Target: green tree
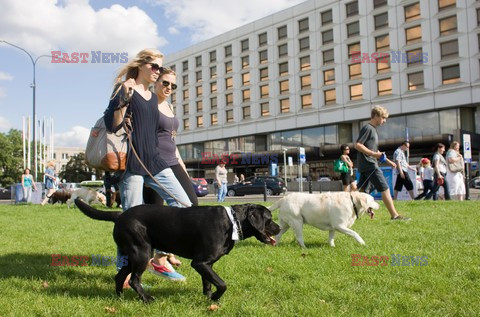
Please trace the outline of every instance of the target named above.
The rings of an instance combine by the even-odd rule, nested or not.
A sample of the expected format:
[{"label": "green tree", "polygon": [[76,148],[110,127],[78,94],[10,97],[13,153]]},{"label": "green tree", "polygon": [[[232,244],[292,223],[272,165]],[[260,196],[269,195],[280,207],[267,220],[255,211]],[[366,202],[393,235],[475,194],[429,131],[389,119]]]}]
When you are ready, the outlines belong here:
[{"label": "green tree", "polygon": [[59,174],[60,178],[64,179],[68,182],[76,182],[76,183],[91,179],[91,175],[96,174],[94,169],[88,166],[85,161],[85,153],[80,153],[72,157]]},{"label": "green tree", "polygon": [[23,172],[23,163],[22,140],[22,136],[21,131],[15,129],[11,129],[8,133],[0,133],[0,184],[3,186],[7,186],[20,181],[21,176]]}]

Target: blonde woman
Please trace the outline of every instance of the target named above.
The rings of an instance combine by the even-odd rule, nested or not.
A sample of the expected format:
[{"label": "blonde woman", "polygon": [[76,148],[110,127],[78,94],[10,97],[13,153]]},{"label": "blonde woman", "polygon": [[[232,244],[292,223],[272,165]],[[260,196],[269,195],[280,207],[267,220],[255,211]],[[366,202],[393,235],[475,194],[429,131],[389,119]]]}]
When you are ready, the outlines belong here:
[{"label": "blonde woman", "polygon": [[55,191],[55,183],[57,180],[57,176],[55,172],[55,160],[50,160],[52,161],[47,162],[47,167],[44,174],[45,182],[45,187],[47,191],[44,199],[41,204],[41,205],[45,205],[48,201],[51,196]]},{"label": "blonde woman", "polygon": [[[448,184],[449,195],[452,200],[464,200],[466,192],[463,171],[453,172],[449,169],[447,163],[447,170],[446,177]],[[459,161],[463,162],[463,158],[459,151],[460,145],[458,141],[453,141],[450,146],[449,150],[448,150],[446,155],[446,159],[448,163],[454,163]]]}]

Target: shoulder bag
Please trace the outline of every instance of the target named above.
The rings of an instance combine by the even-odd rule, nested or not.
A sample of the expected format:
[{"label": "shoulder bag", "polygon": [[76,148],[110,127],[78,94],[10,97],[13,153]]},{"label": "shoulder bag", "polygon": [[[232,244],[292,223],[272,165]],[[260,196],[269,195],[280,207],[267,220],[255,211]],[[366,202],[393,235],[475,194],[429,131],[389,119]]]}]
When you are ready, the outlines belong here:
[{"label": "shoulder bag", "polygon": [[[459,158],[461,159],[451,163],[449,161],[447,157],[447,165],[450,172],[454,173],[459,172],[463,172],[464,168],[464,161],[462,157]],[[448,158],[448,155],[447,156]]]}]

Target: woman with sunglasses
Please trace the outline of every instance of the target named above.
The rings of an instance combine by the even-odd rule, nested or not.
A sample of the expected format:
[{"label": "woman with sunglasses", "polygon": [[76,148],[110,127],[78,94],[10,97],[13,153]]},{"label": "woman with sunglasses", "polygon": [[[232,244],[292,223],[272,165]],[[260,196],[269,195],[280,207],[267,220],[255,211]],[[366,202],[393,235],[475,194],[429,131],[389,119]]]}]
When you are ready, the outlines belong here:
[{"label": "woman with sunglasses", "polygon": [[350,147],[346,144],[342,144],[340,148],[342,154],[340,158],[348,167],[348,172],[342,172],[341,174],[341,178],[344,189],[344,191],[356,191],[357,189],[356,183],[353,174],[353,163],[350,158],[349,156],[350,152]]},{"label": "woman with sunglasses", "polygon": [[[155,85],[155,90],[158,100],[158,109],[160,117],[160,128],[157,133],[159,149],[162,157],[170,167],[194,206],[198,206],[198,199],[193,188],[192,183],[180,154],[176,145],[176,134],[179,126],[179,122],[175,115],[173,107],[167,100],[177,87],[176,82],[176,73],[172,70],[168,68],[163,68]],[[166,254],[156,253],[154,258],[151,262],[152,266],[148,268],[152,273],[159,274],[153,269],[166,265],[168,269],[167,256],[170,263],[177,266],[182,263],[172,254]],[[163,199],[155,192],[147,186],[144,190],[144,199],[145,203],[163,205]]]},{"label": "woman with sunglasses", "polygon": [[[135,58],[124,66],[118,74],[115,81],[116,85],[108,107],[104,115],[106,127],[111,131],[117,131],[122,127],[124,119],[127,114],[132,116],[132,130],[131,134],[132,144],[140,159],[148,171],[146,171],[139,160],[133,154],[131,148],[128,157],[125,174],[119,184],[123,211],[143,203],[143,184],[145,183],[154,190],[166,201],[169,206],[184,207],[190,207],[191,203],[187,195],[171,169],[162,157],[158,145],[157,131],[161,130],[157,96],[149,90],[149,86],[156,82],[162,70],[163,54],[154,49],[145,49],[138,53]],[[181,274],[178,280],[186,280]],[[173,275],[171,279],[176,279]],[[153,177],[149,176],[149,172]]]}]

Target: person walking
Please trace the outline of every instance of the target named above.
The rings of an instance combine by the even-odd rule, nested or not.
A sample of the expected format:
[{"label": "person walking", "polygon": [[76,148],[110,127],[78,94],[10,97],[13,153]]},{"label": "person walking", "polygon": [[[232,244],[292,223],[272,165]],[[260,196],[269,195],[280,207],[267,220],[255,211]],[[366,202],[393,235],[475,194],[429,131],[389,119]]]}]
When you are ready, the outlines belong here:
[{"label": "person walking", "polygon": [[410,169],[407,158],[405,153],[409,149],[410,145],[409,141],[404,141],[401,146],[396,149],[393,156],[393,160],[396,165],[396,171],[397,175],[396,182],[394,188],[394,200],[397,200],[398,192],[402,190],[404,185],[407,190],[412,200],[414,199],[413,184],[408,173],[408,169]]},{"label": "person walking", "polygon": [[218,192],[217,201],[220,202],[224,202],[226,194],[227,194],[227,169],[225,168],[226,162],[225,160],[221,160],[219,164],[219,165],[216,166],[215,171],[215,177],[217,184],[218,188]]},{"label": "person walking", "polygon": [[451,199],[455,200],[459,200],[463,201],[466,193],[466,190],[464,178],[464,170],[458,171],[452,171],[448,166],[453,163],[460,162],[463,166],[463,158],[460,152],[460,143],[457,141],[453,141],[450,145],[450,147],[446,154],[447,168],[446,178],[449,185],[449,195]]},{"label": "person walking", "polygon": [[437,200],[437,192],[441,186],[443,186],[444,192],[445,200],[450,200],[449,187],[448,181],[446,180],[447,166],[445,158],[442,156],[445,151],[445,145],[441,143],[437,143],[435,147],[435,152],[432,159],[433,163],[434,173],[434,187],[430,193],[425,196],[425,200],[428,200],[433,197],[433,200]]},{"label": "person walking", "polygon": [[356,191],[357,187],[353,175],[353,163],[349,156],[350,151],[350,147],[346,144],[342,144],[340,148],[342,154],[340,158],[348,167],[348,172],[342,172],[340,173],[344,191]]},{"label": "person walking", "polygon": [[389,115],[386,109],[380,106],[375,106],[371,112],[371,117],[369,123],[362,127],[355,145],[357,152],[357,167],[360,173],[360,178],[358,182],[358,186],[359,190],[369,193],[374,189],[381,193],[383,201],[390,215],[392,220],[410,220],[410,218],[398,214],[393,202],[387,182],[381,170],[378,165],[378,159],[383,159],[392,167],[396,167],[395,163],[386,158],[385,154],[378,150],[378,137],[377,128],[385,123]]},{"label": "person walking", "polygon": [[433,190],[434,186],[434,170],[431,166],[430,160],[428,158],[424,158],[421,160],[420,175],[422,180],[423,186],[423,192],[415,198],[415,200],[419,200],[425,197]]},{"label": "person walking", "polygon": [[34,192],[35,190],[36,192],[36,185],[33,179],[33,177],[30,173],[30,169],[28,168],[27,167],[21,177],[21,181],[23,192],[23,201],[29,203],[31,202],[32,194],[32,188]]},{"label": "person walking", "polygon": [[45,187],[47,191],[44,199],[41,204],[42,206],[46,204],[51,196],[56,190],[57,174],[56,176],[55,169],[55,160],[49,160],[51,161],[47,162],[47,166],[44,174],[45,182]]}]

